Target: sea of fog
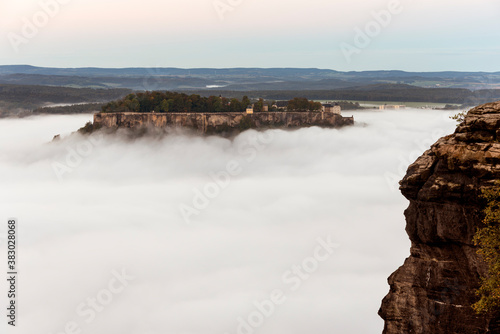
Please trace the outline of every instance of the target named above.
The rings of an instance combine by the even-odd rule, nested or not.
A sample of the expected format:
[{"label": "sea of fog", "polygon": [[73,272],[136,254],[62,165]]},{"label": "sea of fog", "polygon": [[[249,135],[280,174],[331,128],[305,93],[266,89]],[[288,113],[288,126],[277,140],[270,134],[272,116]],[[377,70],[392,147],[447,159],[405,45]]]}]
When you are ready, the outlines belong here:
[{"label": "sea of fog", "polygon": [[[387,277],[400,266],[409,254],[410,243],[405,232],[404,210],[409,202],[398,192],[398,183],[411,163],[438,138],[453,131],[456,123],[448,118],[454,112],[409,109],[402,111],[364,111],[343,113],[355,116],[356,126],[338,129],[305,128],[291,131],[275,130],[264,132],[247,131],[232,139],[194,136],[177,131],[163,137],[145,137],[134,140],[96,134],[86,137],[70,134],[91,119],[92,115],[36,117],[0,120],[0,212],[1,262],[6,263],[7,218],[18,218],[18,291],[17,328],[11,333],[42,334],[78,333],[101,334],[274,334],[278,333],[331,334],[382,333],[383,321],[376,315],[382,299],[388,292]],[[7,282],[1,279],[0,294],[7,293]],[[61,140],[52,142],[55,134],[61,134]]]}]

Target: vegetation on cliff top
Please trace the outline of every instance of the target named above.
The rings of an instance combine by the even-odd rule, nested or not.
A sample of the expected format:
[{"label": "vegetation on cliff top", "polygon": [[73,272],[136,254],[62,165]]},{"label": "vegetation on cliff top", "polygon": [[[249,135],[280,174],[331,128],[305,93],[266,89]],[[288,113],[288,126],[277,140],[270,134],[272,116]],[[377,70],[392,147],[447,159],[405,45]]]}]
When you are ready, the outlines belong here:
[{"label": "vegetation on cliff top", "polygon": [[82,134],[83,135],[87,135],[92,133],[95,131],[99,130],[101,127],[101,126],[97,124],[93,124],[92,122],[87,122],[83,128],[78,129],[78,133]]},{"label": "vegetation on cliff top", "polygon": [[454,115],[449,117],[451,119],[456,121],[457,123],[457,127],[462,123],[463,123],[468,112],[466,111],[462,111]]},{"label": "vegetation on cliff top", "polygon": [[485,313],[500,309],[500,182],[494,188],[483,190],[483,197],[488,202],[484,211],[485,217],[483,221],[484,226],[477,231],[474,238],[475,245],[478,246],[478,254],[480,254],[488,266],[488,271],[486,276],[482,278],[481,286],[477,291],[480,300],[473,305],[473,309],[478,313]]},{"label": "vegetation on cliff top", "polygon": [[[191,112],[196,113],[244,112],[248,106],[254,105],[254,112],[261,112],[266,105],[270,111],[275,110],[273,107],[275,101],[265,101],[261,99],[252,102],[246,95],[241,100],[237,98],[227,98],[220,96],[213,96],[205,97],[194,94],[189,95],[182,93],[153,91],[149,92],[129,94],[121,100],[109,102],[102,107],[102,112],[134,112],[147,113],[151,112],[168,113],[187,113]],[[321,103],[310,101],[305,98],[294,98],[288,102],[288,109],[298,111],[321,110]]]}]

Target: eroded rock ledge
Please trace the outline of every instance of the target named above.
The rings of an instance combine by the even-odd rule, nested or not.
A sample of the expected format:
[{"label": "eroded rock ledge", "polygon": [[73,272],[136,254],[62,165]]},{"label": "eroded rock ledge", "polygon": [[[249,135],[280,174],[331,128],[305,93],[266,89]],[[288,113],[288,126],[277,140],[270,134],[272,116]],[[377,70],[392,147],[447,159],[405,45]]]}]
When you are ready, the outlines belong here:
[{"label": "eroded rock ledge", "polygon": [[477,316],[470,306],[476,301],[475,290],[479,284],[480,275],[485,273],[485,265],[477,254],[472,239],[477,228],[481,226],[483,205],[479,196],[483,187],[489,187],[500,178],[500,101],[483,105],[470,110],[464,121],[453,134],[440,139],[414,163],[410,165],[400,187],[403,194],[411,202],[405,213],[407,225],[406,229],[411,241],[410,255],[402,266],[389,277],[390,292],[383,300],[379,314],[385,321],[384,334],[405,334],[500,333],[500,314]]}]

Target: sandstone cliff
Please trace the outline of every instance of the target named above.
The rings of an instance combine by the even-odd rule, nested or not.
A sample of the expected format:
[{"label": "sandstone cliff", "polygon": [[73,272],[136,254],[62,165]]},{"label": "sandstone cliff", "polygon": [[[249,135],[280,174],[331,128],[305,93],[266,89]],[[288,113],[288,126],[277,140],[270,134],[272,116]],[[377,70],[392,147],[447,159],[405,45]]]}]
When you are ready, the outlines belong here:
[{"label": "sandstone cliff", "polygon": [[483,204],[479,197],[481,188],[491,186],[494,181],[500,179],[500,102],[483,105],[472,109],[454,134],[441,138],[408,168],[407,174],[401,182],[401,192],[411,202],[405,213],[407,223],[406,229],[411,241],[410,255],[399,269],[389,277],[390,292],[383,300],[379,314],[385,321],[384,334],[420,333],[424,334],[445,333],[500,333],[500,316],[496,314],[477,316],[470,306],[476,301],[475,290],[479,284],[479,277],[485,273],[485,266],[473,245],[472,238],[477,228],[481,226]]},{"label": "sandstone cliff", "polygon": [[152,126],[157,128],[174,127],[182,127],[206,134],[237,132],[250,128],[294,128],[308,126],[335,127],[340,127],[354,124],[354,117],[342,117],[341,115],[329,112],[261,112],[248,115],[241,113],[98,113],[94,115],[94,125],[99,127],[110,128],[138,128],[146,126]]}]

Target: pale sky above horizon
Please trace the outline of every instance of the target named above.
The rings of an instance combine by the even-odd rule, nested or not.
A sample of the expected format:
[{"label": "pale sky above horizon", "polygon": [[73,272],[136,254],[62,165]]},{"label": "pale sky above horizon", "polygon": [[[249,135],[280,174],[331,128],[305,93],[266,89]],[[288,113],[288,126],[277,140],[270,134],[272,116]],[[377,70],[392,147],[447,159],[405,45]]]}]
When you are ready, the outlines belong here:
[{"label": "pale sky above horizon", "polygon": [[5,0],[0,3],[0,65],[23,64],[56,67],[219,67],[303,67],[326,68],[344,71],[354,70],[461,71],[500,71],[500,2],[496,0],[442,0],[438,1],[424,0],[334,0],[285,1],[267,0],[195,0],[173,1],[147,0],[25,0],[21,2]]}]

